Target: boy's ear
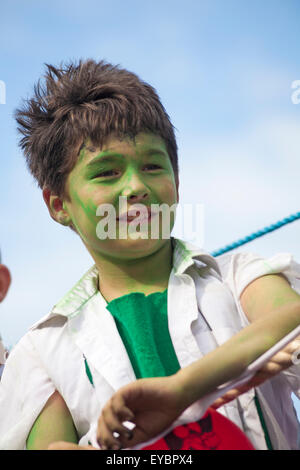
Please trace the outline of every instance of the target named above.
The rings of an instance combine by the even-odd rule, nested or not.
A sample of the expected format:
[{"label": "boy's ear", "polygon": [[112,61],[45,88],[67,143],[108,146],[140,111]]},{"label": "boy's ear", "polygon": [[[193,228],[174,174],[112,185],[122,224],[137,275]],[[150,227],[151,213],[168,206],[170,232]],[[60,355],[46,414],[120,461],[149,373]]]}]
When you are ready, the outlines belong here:
[{"label": "boy's ear", "polygon": [[11,281],[11,277],[10,272],[6,266],[2,264],[0,264],[0,302],[4,299],[6,295],[10,285]]},{"label": "boy's ear", "polygon": [[43,198],[47,206],[50,216],[57,222],[63,225],[67,226],[71,225],[71,218],[67,210],[65,209],[63,201],[60,197],[53,193],[47,188],[43,188]]}]

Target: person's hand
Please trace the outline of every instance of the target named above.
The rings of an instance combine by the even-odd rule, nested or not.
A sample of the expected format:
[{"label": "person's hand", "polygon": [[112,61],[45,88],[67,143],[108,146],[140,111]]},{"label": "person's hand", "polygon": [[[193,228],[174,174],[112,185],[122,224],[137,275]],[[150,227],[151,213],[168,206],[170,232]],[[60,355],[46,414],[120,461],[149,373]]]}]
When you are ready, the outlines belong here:
[{"label": "person's hand", "polygon": [[77,444],[69,442],[63,441],[52,442],[48,447],[47,450],[100,450],[90,445],[86,446],[81,446]]},{"label": "person's hand", "polygon": [[[157,378],[140,379],[122,388],[114,394],[105,406],[98,421],[97,440],[100,445],[102,450],[132,447],[139,443],[145,442],[159,434],[169,427],[184,410],[185,407],[181,390],[175,374],[169,377]],[[130,430],[123,424],[126,420],[136,425],[134,430]],[[118,438],[115,433],[119,434]]]},{"label": "person's hand", "polygon": [[237,388],[233,389],[229,391],[222,397],[216,400],[211,406],[212,408],[216,409],[228,403],[244,393],[248,391],[252,388],[260,385],[267,380],[273,377],[279,373],[293,365],[292,358],[294,352],[300,350],[300,337],[297,337],[283,349],[275,355],[254,375],[250,381],[243,385]]}]

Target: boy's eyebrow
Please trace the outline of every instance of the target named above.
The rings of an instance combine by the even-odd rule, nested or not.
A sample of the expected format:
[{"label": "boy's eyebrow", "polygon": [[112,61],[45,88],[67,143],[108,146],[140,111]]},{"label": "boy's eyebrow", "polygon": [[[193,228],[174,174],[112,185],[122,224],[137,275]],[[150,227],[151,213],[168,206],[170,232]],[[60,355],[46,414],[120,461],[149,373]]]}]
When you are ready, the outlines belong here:
[{"label": "boy's eyebrow", "polygon": [[119,158],[123,156],[124,155],[115,152],[110,154],[106,153],[108,152],[103,152],[97,156],[91,161],[86,165],[86,169],[88,169],[92,168],[101,162],[108,162],[115,161],[117,157]]},{"label": "boy's eyebrow", "polygon": [[[86,165],[86,169],[88,170],[92,168],[98,164],[98,163],[115,161],[116,159],[117,158],[124,157],[124,154],[113,151],[114,150],[107,150],[103,152],[102,152]],[[149,149],[142,152],[144,157],[149,157],[154,155],[158,155],[163,157],[168,158],[168,157],[167,153],[160,149],[156,149],[152,148],[154,149]]]}]

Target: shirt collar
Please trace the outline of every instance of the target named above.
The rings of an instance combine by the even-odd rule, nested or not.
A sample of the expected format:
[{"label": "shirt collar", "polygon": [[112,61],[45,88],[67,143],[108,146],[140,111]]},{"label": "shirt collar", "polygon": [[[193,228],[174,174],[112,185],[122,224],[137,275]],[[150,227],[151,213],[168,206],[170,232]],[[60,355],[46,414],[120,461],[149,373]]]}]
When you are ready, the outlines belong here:
[{"label": "shirt collar", "polygon": [[173,267],[175,275],[179,275],[185,273],[189,267],[193,265],[195,258],[198,262],[197,265],[203,266],[207,266],[215,270],[219,275],[220,273],[219,268],[215,258],[205,251],[189,242],[172,237],[173,249]]},{"label": "shirt collar", "polygon": [[[40,324],[54,316],[58,315],[62,315],[70,318],[77,314],[80,309],[95,295],[98,293],[98,284],[99,274],[96,265],[93,265],[87,272],[63,298],[56,304],[48,315],[33,325],[31,329],[35,328]],[[219,273],[218,265],[214,257],[201,249],[186,241],[171,237],[173,249],[173,269],[175,275],[180,275],[185,273],[189,267],[193,265],[196,259],[199,266],[207,266],[213,269]]]}]

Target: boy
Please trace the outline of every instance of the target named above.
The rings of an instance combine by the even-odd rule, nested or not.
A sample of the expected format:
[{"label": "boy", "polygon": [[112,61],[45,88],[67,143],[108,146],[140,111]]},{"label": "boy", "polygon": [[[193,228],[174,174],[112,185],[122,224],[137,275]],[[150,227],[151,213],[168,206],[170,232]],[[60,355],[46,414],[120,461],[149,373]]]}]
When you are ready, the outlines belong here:
[{"label": "boy", "polygon": [[[299,295],[290,286],[288,280],[297,288],[297,266],[288,255],[279,255],[266,262],[252,255],[236,255],[224,258],[219,262],[201,250],[171,237],[162,237],[161,228],[164,222],[170,234],[174,224],[173,211],[167,224],[152,211],[152,205],[166,204],[170,208],[178,203],[179,180],[176,142],[172,125],[154,89],[129,72],[102,62],[88,60],[58,68],[48,66],[45,88],[38,84],[34,96],[15,114],[23,137],[21,143],[29,168],[40,186],[51,217],[59,223],[68,226],[80,236],[95,264],[66,296],[22,338],[11,354],[4,372],[0,398],[1,422],[0,448],[47,448],[51,442],[60,440],[87,445],[93,427],[106,403],[117,389],[143,375],[139,359],[150,354],[149,368],[155,358],[164,362],[164,354],[140,353],[130,349],[130,338],[125,340],[121,333],[124,323],[111,314],[119,299],[141,315],[133,324],[141,327],[136,338],[142,337],[147,312],[155,305],[155,312],[161,310],[157,328],[150,323],[149,339],[154,329],[158,336],[163,328],[170,341],[178,367],[183,368],[217,347],[247,325],[282,308],[287,316],[299,311]],[[244,430],[256,448],[267,448],[263,426],[266,420],[273,448],[296,448],[298,424],[289,394],[299,391],[298,367],[294,366],[264,385],[265,389],[249,392],[224,408],[223,413]],[[121,221],[135,222],[129,210],[137,205],[146,208],[146,227],[159,220],[159,237],[142,238],[121,237]],[[115,236],[104,238],[102,207],[112,207],[119,216],[115,224]],[[170,375],[169,367],[161,363],[161,375]],[[120,198],[126,198],[126,206],[121,210]],[[147,338],[138,347],[149,347]],[[160,375],[148,369],[147,376]]]}]

